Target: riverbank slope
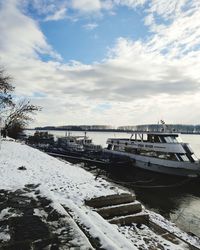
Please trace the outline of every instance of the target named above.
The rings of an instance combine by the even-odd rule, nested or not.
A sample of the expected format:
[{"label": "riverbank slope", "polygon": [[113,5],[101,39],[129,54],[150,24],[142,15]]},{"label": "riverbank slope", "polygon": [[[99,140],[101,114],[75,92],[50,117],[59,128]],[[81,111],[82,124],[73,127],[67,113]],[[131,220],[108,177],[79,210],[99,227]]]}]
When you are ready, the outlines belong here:
[{"label": "riverbank slope", "polygon": [[[150,217],[154,222],[159,223],[179,234],[179,238],[184,237],[183,240],[171,240],[156,232],[145,225],[132,224],[128,226],[122,226],[111,224],[100,216],[95,210],[90,207],[85,205],[85,200],[106,195],[121,194],[128,191],[120,187],[95,176],[81,168],[81,165],[75,165],[51,157],[44,153],[25,145],[12,141],[2,141],[0,152],[0,245],[0,249],[10,249],[11,245],[27,243],[27,250],[31,246],[35,244],[35,249],[43,249],[37,247],[38,242],[44,242],[44,250],[48,243],[53,249],[67,249],[71,247],[77,247],[80,249],[160,249],[190,249],[188,245],[183,241],[188,240],[194,245],[198,247],[198,239],[190,236],[179,230],[173,225],[169,223],[162,217],[154,214],[150,212]],[[21,222],[29,217],[31,226],[41,224],[43,235],[38,233],[31,241],[30,237],[24,238],[18,234],[19,230],[16,225],[19,224],[19,217]],[[67,235],[64,228],[68,228]],[[29,224],[26,228],[32,228]],[[15,233],[13,237],[13,227]],[[22,222],[21,227],[25,226]],[[40,230],[36,228],[35,231]]]}]

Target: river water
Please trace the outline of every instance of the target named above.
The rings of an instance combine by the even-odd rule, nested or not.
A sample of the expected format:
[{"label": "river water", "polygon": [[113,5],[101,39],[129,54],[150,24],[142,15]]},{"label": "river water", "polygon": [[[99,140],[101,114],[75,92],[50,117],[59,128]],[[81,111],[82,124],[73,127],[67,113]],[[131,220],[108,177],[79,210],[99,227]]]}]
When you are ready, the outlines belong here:
[{"label": "river water", "polygon": [[[99,168],[90,168],[86,164],[81,165],[88,170],[105,178],[124,186],[129,189],[135,191],[138,200],[140,200],[147,208],[155,211],[161,214],[168,219],[175,223],[181,228],[186,231],[195,234],[200,237],[200,179],[193,179],[189,181],[186,181],[181,178],[163,175],[138,169],[116,168],[108,171],[104,169],[99,170]],[[131,134],[125,133],[97,132],[87,132],[87,135],[92,138],[95,144],[100,144],[105,148],[107,138],[116,138],[120,137],[129,138]],[[200,135],[181,135],[182,140],[189,143],[197,156],[200,160]],[[64,136],[66,132],[62,131],[48,131],[56,136]],[[75,131],[76,132],[70,132],[74,135],[84,135],[84,133]],[[27,131],[27,134],[32,134],[34,131]]]}]

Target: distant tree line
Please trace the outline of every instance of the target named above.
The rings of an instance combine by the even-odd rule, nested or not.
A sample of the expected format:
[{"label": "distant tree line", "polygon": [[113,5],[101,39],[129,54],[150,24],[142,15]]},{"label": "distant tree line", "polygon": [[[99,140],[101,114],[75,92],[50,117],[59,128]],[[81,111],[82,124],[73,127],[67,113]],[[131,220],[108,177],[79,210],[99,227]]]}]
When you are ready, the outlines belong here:
[{"label": "distant tree line", "polygon": [[63,127],[57,126],[51,126],[39,127],[35,127],[35,130],[51,130],[68,131],[83,131],[83,132],[87,131],[102,132],[100,131],[105,132],[130,132],[133,130],[127,130],[125,131],[120,129],[110,128],[87,128],[80,126],[76,125],[78,126],[73,125],[75,126],[61,126]]},{"label": "distant tree line", "polygon": [[[103,128],[98,125],[97,125],[95,129],[93,126],[85,125],[82,126],[78,125],[55,126],[36,127],[35,130],[51,130],[70,131],[83,131],[110,132],[128,132],[130,133],[136,131],[144,131],[155,132],[159,132],[163,131],[163,126],[160,124],[147,124],[145,125],[126,126],[122,126],[115,128]],[[166,124],[167,126],[168,132],[173,132],[189,134],[200,134],[200,125],[195,125],[175,124]]]},{"label": "distant tree line", "polygon": [[30,100],[17,98],[18,99],[17,101],[14,97],[14,91],[15,89],[12,84],[12,79],[9,75],[5,73],[5,71],[1,66],[0,71],[0,115],[1,129],[1,133],[4,137],[7,135],[11,137],[16,139],[18,136],[24,129],[32,119],[31,115],[36,113],[36,112],[41,110],[41,108],[30,103]]}]

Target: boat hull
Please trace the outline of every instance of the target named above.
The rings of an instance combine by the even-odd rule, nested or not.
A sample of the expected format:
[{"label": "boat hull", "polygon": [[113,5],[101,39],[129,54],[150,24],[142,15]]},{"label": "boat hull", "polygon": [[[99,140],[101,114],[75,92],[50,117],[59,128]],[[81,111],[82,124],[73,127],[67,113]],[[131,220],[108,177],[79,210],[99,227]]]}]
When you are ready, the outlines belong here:
[{"label": "boat hull", "polygon": [[139,155],[136,155],[128,153],[118,151],[110,150],[105,150],[105,153],[111,154],[116,156],[128,156],[133,162],[132,166],[147,170],[164,174],[180,176],[189,177],[200,177],[200,164],[187,162],[178,162],[160,159],[151,157],[147,157]]}]

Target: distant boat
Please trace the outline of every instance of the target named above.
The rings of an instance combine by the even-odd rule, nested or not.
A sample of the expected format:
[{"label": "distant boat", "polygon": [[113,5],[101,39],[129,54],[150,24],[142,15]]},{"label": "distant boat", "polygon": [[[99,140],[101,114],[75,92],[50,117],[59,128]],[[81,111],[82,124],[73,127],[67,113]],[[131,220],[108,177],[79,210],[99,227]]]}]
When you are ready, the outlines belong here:
[{"label": "distant boat", "polygon": [[130,139],[124,138],[110,138],[106,141],[108,145],[104,152],[112,154],[116,156],[127,156],[133,160],[135,166],[144,169],[151,171],[167,174],[175,175],[179,176],[196,177],[200,176],[200,163],[189,144],[183,142],[179,140],[179,134],[166,131],[166,127],[165,125],[162,132],[136,132],[132,133]]}]

